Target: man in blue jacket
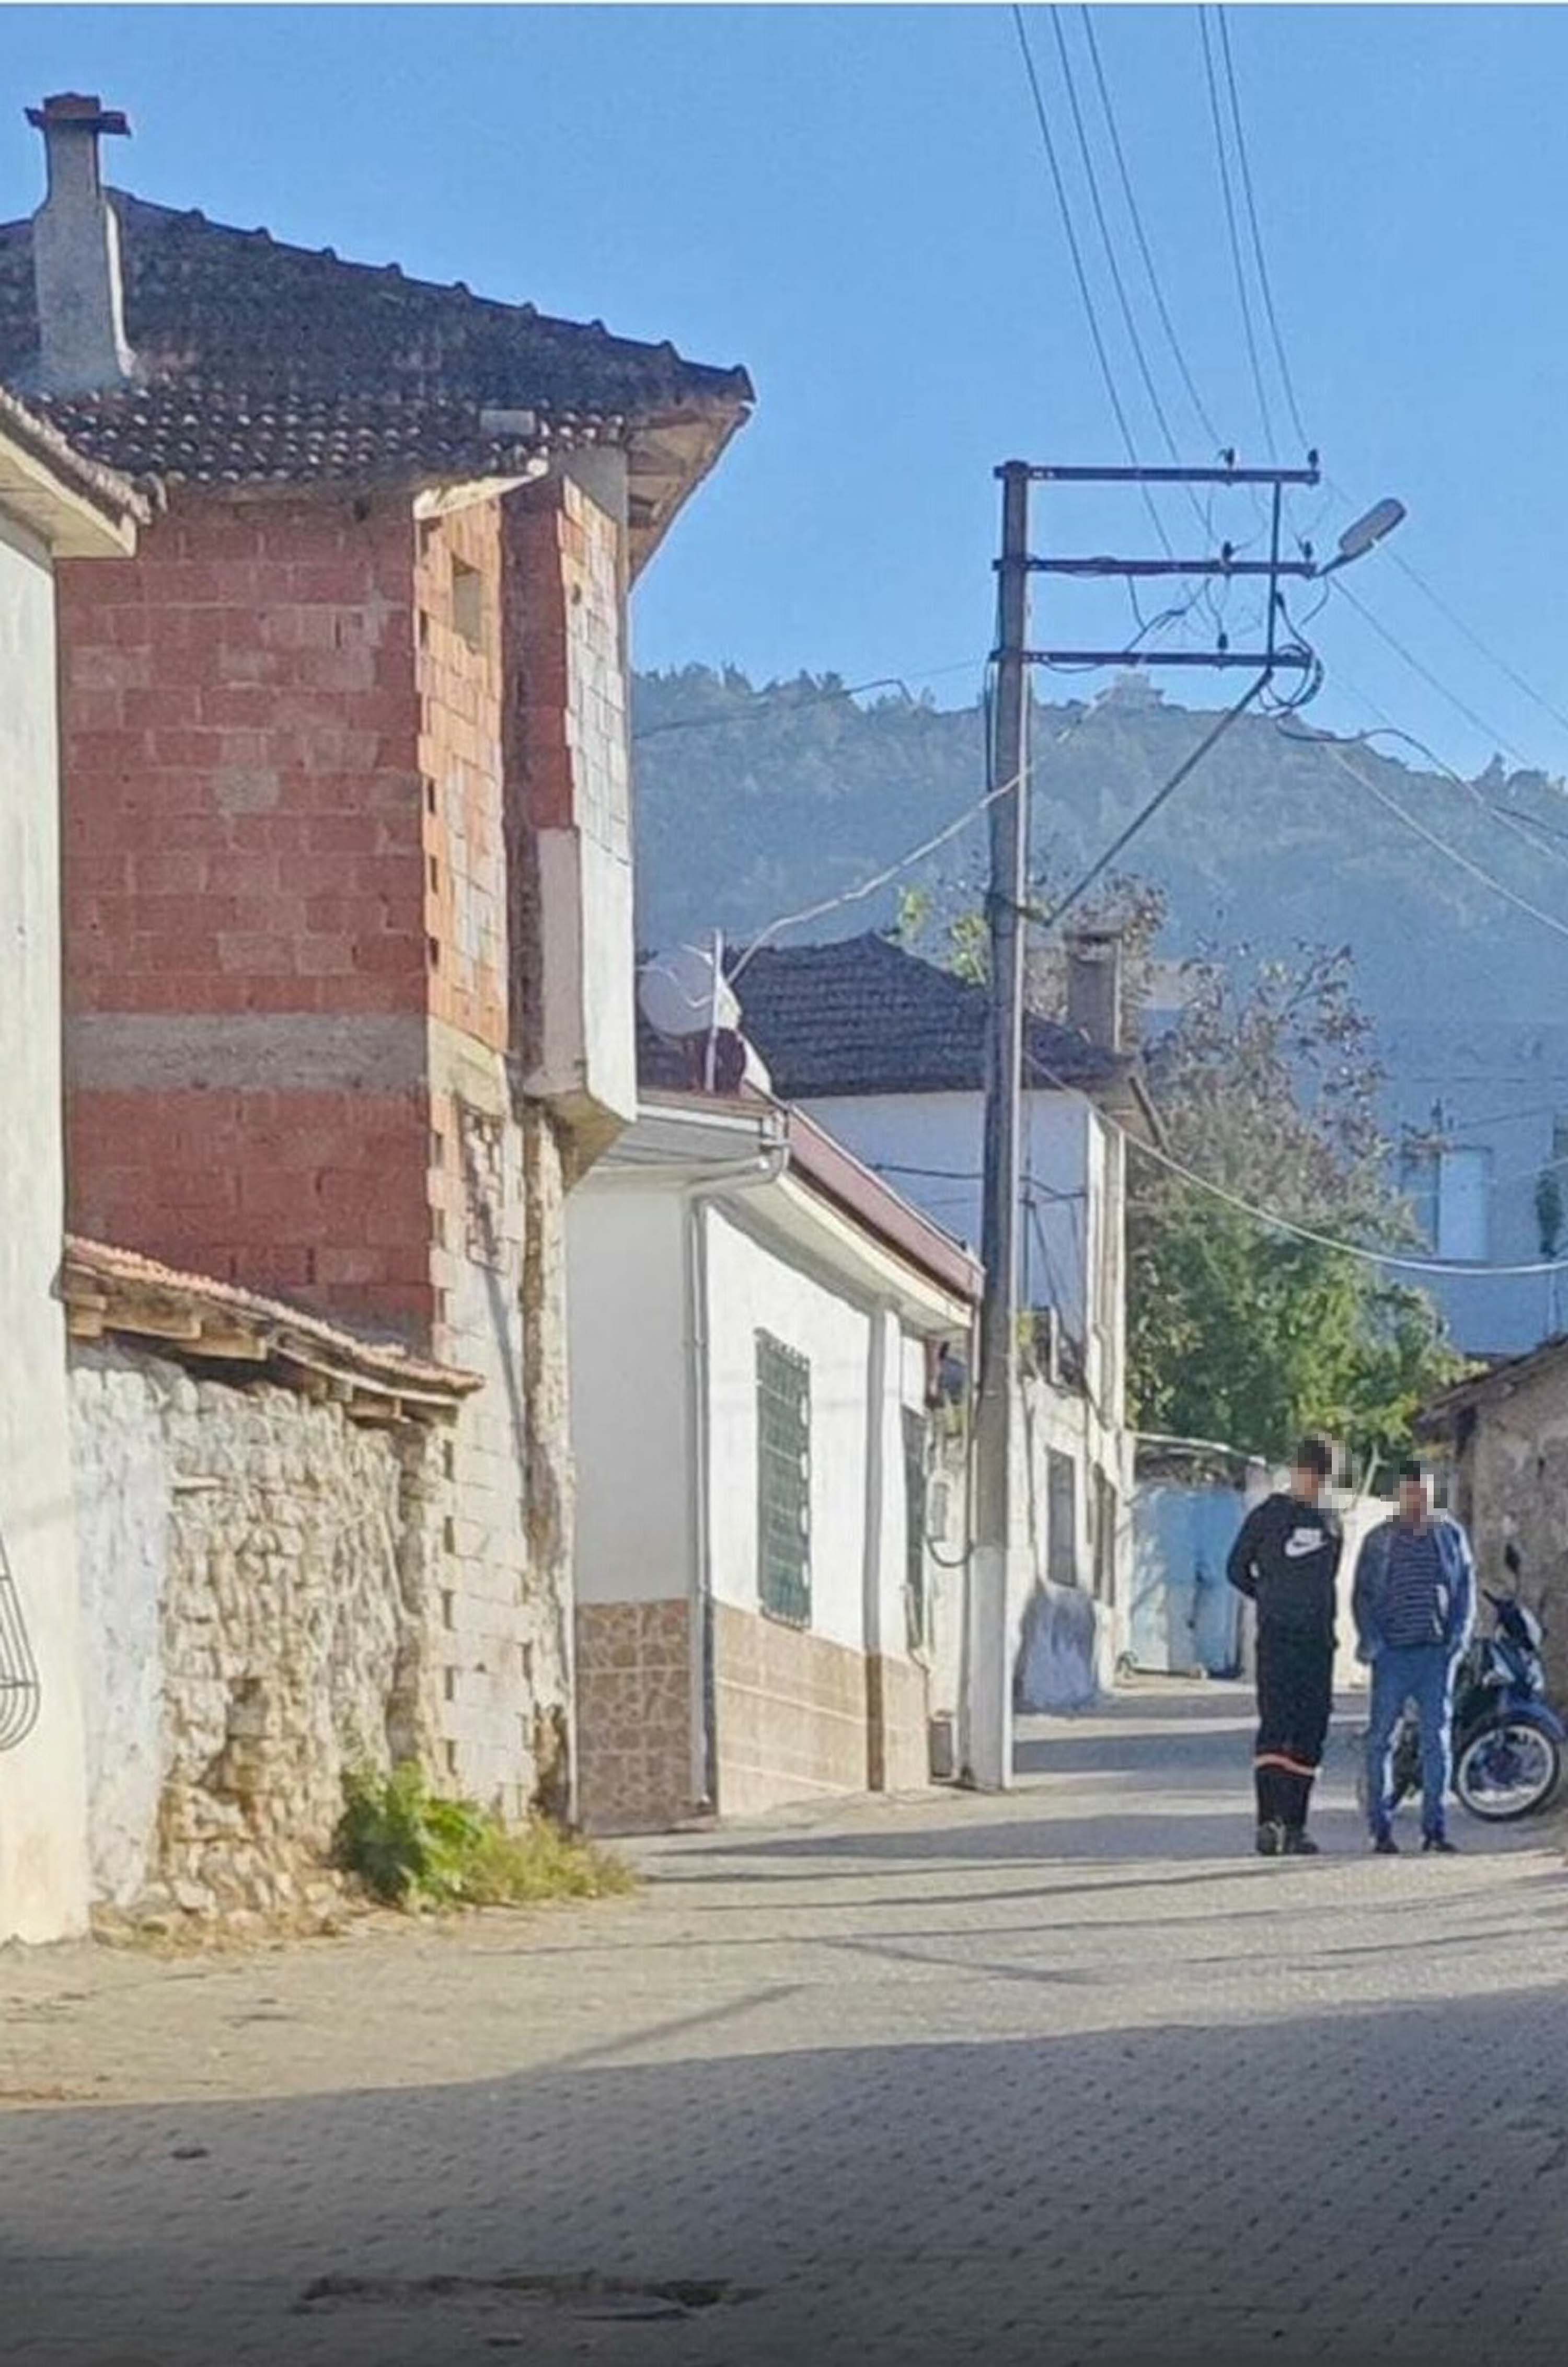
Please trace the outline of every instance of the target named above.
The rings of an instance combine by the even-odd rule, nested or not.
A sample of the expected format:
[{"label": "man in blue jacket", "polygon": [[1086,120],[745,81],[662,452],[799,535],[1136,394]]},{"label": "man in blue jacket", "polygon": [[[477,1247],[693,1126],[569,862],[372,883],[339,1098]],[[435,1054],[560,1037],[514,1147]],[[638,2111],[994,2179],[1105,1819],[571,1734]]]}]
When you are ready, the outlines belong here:
[{"label": "man in blue jacket", "polygon": [[1454,1670],[1471,1632],[1475,1591],[1472,1555],[1463,1527],[1446,1513],[1432,1512],[1425,1473],[1413,1462],[1401,1471],[1398,1513],[1369,1533],[1358,1555],[1353,1591],[1353,1609],[1361,1657],[1371,1664],[1371,1701],[1368,1746],[1368,1806],[1373,1849],[1380,1854],[1398,1853],[1392,1833],[1393,1739],[1407,1701],[1415,1704],[1421,1744],[1423,1846],[1426,1852],[1452,1852],[1445,1829],[1446,1801],[1451,1782],[1451,1721]]}]

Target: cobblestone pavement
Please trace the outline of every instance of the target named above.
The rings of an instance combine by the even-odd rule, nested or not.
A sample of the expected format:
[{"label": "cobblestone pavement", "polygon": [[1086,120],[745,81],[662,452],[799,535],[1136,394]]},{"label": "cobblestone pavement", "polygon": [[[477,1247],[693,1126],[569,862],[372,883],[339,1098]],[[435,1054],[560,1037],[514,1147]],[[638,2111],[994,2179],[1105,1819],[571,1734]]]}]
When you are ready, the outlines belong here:
[{"label": "cobblestone pavement", "polygon": [[648,1846],[649,1890],[631,1901],[174,1965],[85,1948],[0,1959],[0,2358],[25,2367],[457,2367],[505,2358],[665,2367],[780,2367],[784,2361],[1132,2367],[1135,2361],[1559,2367],[1568,2350],[1568,1917],[1561,1828],[1495,1838],[1467,1825],[1456,1860],[1367,1858],[1354,1823],[1346,1738],[1324,1790],[1322,1861],[1265,1863],[1247,1854],[1245,1700],[1214,1687],[1141,1691],[1096,1719],[1029,1722],[1016,1795],[881,1802]]}]

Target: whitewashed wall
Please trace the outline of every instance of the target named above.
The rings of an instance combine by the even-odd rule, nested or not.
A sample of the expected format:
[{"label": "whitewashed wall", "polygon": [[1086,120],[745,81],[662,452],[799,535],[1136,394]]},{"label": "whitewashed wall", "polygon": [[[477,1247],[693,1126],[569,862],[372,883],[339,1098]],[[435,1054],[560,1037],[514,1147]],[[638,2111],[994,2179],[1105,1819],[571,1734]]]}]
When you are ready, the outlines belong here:
[{"label": "whitewashed wall", "polygon": [[[978,1093],[835,1096],[802,1104],[808,1114],[950,1235],[980,1250],[983,1103]],[[1106,1131],[1094,1110],[1075,1094],[1027,1093],[1026,1170],[1040,1188],[1040,1226],[1026,1225],[1023,1247],[1028,1298],[1036,1304],[1056,1301],[1070,1330],[1080,1335],[1084,1330],[1089,1252],[1086,1200],[1090,1138]]]},{"label": "whitewashed wall", "polygon": [[868,1433],[867,1394],[872,1321],[866,1313],[751,1238],[716,1208],[707,1222],[711,1585],[717,1598],[744,1611],[757,1610],[757,1463],[756,1333],[760,1328],[811,1361],[811,1626],[813,1633],[858,1650],[864,1646]]},{"label": "whitewashed wall", "polygon": [[579,1603],[669,1602],[688,1597],[695,1568],[688,1407],[687,1344],[690,1331],[683,1234],[687,1219],[683,1193],[588,1182],[567,1198],[569,1352],[572,1431],[577,1475],[574,1544],[575,1590]]},{"label": "whitewashed wall", "polygon": [[76,1569],[73,1523],[63,1312],[55,1290],[63,1227],[56,682],[52,577],[43,549],[0,515],[0,1525],[41,1680],[41,1712],[29,1738],[0,1757],[0,1939],[51,1940],[83,1928],[87,1911],[87,1879]]},{"label": "whitewashed wall", "polygon": [[168,1577],[174,1474],[159,1404],[140,1369],[97,1354],[80,1362],[72,1380],[77,1546],[82,1582],[82,1627],[90,1869],[94,1898],[119,1905],[134,1899],[153,1873],[152,1857],[165,1766],[161,1609]]}]

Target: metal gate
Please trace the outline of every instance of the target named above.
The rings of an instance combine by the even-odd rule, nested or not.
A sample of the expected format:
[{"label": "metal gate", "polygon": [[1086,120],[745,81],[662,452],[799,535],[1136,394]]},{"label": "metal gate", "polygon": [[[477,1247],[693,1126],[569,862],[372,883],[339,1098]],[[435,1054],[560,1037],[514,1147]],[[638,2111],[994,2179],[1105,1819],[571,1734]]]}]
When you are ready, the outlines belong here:
[{"label": "metal gate", "polygon": [[0,1750],[13,1748],[25,1739],[36,1725],[40,1703],[40,1677],[4,1542],[0,1537]]}]

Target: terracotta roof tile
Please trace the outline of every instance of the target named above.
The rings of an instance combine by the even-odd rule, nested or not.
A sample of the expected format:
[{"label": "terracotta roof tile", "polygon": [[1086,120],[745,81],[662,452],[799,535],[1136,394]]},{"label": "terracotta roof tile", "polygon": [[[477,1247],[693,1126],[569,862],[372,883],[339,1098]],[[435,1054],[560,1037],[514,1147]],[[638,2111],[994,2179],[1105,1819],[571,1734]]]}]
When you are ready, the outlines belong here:
[{"label": "terracotta roof tile", "polygon": [[[126,327],[142,383],[85,400],[37,400],[90,458],[131,473],[214,482],[502,472],[520,455],[621,434],[629,422],[695,415],[738,421],[754,399],[746,373],[687,362],[671,346],[615,338],[599,323],[574,323],[383,268],[360,266],[112,191],[120,229]],[[0,225],[0,380],[27,392],[39,350],[30,221]]]},{"label": "terracotta roof tile", "polygon": [[[742,1006],[742,1029],[767,1065],[775,1092],[790,1101],[852,1094],[983,1090],[987,999],[983,990],[903,951],[882,936],[869,934],[824,946],[761,948],[749,958],[734,987]],[[1094,1047],[1079,1031],[1034,1018],[1027,1035],[1037,1085],[1063,1084],[1090,1090],[1119,1081],[1134,1063]]]},{"label": "terracotta roof tile", "polygon": [[[363,1339],[317,1316],[217,1278],[174,1269],[140,1252],[67,1235],[63,1255],[64,1295],[80,1306],[85,1290],[100,1292],[106,1304],[105,1329],[115,1330],[119,1304],[136,1296],[176,1304],[205,1319],[222,1319],[274,1342],[287,1359],[290,1346],[394,1396],[403,1387],[419,1396],[457,1399],[481,1387],[481,1376],[428,1362],[392,1344]],[[199,1338],[189,1342],[188,1353],[200,1355]]]}]

